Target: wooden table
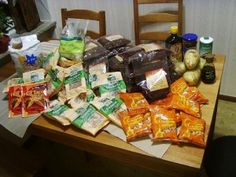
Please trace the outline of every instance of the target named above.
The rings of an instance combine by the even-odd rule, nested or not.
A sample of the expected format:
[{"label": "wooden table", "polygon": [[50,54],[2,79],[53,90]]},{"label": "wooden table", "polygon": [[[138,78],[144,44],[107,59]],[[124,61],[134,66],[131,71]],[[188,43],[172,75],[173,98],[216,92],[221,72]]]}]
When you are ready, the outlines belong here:
[{"label": "wooden table", "polygon": [[[144,167],[150,169],[155,170],[162,175],[166,177],[170,176],[181,177],[191,177],[198,176],[202,166],[205,150],[197,147],[187,145],[183,146],[171,145],[162,158],[158,158],[151,156],[135,147],[103,131],[95,137],[90,136],[71,126],[67,128],[61,126],[56,122],[49,120],[42,116],[33,122],[30,128],[30,133],[37,136],[68,145],[69,146],[104,156],[110,158]],[[215,64],[217,81],[213,84],[208,85],[201,83],[199,86],[201,93],[209,99],[209,104],[202,107],[202,116],[206,121],[206,138],[208,143],[211,139],[214,126],[217,108],[218,96],[225,58],[226,57],[217,54]]]}]

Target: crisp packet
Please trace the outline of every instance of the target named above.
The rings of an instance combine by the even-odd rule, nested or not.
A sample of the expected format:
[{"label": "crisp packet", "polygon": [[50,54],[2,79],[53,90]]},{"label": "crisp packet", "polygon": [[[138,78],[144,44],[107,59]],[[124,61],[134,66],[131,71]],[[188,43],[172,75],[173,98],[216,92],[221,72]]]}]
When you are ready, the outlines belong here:
[{"label": "crisp packet", "polygon": [[64,83],[66,91],[66,95],[67,99],[70,99],[77,95],[78,95],[79,92],[81,92],[81,90],[86,90],[86,84],[85,75],[85,71],[83,69],[81,64],[77,64],[65,69],[64,72],[65,72],[65,76]]},{"label": "crisp packet", "polygon": [[177,94],[169,94],[165,99],[159,100],[156,101],[151,104],[162,106],[160,107],[175,109],[187,113],[196,117],[200,117],[201,116],[200,111],[200,104],[197,102],[192,101],[186,98],[185,96]]},{"label": "crisp packet", "polygon": [[143,114],[130,115],[128,111],[123,111],[118,113],[119,116],[121,121],[122,127],[126,135],[127,139],[127,141],[131,141],[141,137],[144,137],[150,134],[151,132],[151,113],[149,112],[147,112]]},{"label": "crisp packet", "polygon": [[132,115],[144,113],[148,111],[149,111],[149,104],[142,94],[140,93],[119,93],[119,96],[124,102],[127,107],[128,111],[129,109],[129,114]]},{"label": "crisp packet", "polygon": [[186,97],[188,99],[192,101],[199,102],[197,103],[203,104],[207,104],[209,100],[203,96],[197,88],[198,87],[188,87],[183,91],[182,95]]},{"label": "crisp packet", "polygon": [[78,115],[74,110],[69,108],[69,107],[57,100],[54,100],[50,102],[50,107],[46,110],[44,111],[44,115],[49,118],[53,119],[57,121],[61,124],[65,126],[69,125],[71,124],[71,120],[75,120],[78,116]]},{"label": "crisp packet", "polygon": [[171,85],[171,93],[173,94],[177,94],[185,96],[189,100],[197,102],[201,104],[205,104],[208,103],[209,100],[203,96],[197,88],[198,87],[192,87],[188,86],[186,82],[183,77],[181,77],[173,83]]},{"label": "crisp packet", "polygon": [[127,109],[123,101],[120,99],[116,97],[110,97],[100,96],[102,97],[97,97],[91,102],[98,110],[112,121],[112,122],[121,127],[121,123],[119,117],[118,118],[118,113],[122,111],[127,110]]},{"label": "crisp packet", "polygon": [[22,113],[22,87],[21,85],[17,85],[15,86],[11,86],[9,87],[8,100],[8,107],[9,111],[8,112],[9,117],[11,117],[20,116]]},{"label": "crisp packet", "polygon": [[173,83],[171,84],[170,89],[171,93],[174,94],[182,94],[184,91],[188,86],[183,77],[180,78]]},{"label": "crisp packet", "polygon": [[96,108],[92,105],[84,102],[84,103],[79,104],[78,103],[77,108],[72,108],[77,112],[78,116],[72,123],[75,126],[86,131],[87,132],[93,135],[96,135],[99,130],[100,130],[109,123],[109,120],[107,118],[97,111],[96,112]]},{"label": "crisp packet", "polygon": [[49,99],[47,91],[47,83],[45,82],[43,82],[41,83],[26,84],[22,86],[22,116],[25,117],[31,116],[34,115],[39,114],[49,107]]},{"label": "crisp packet", "polygon": [[205,147],[205,143],[204,139],[205,133],[205,124],[206,124],[204,120],[195,117],[181,112],[180,115],[182,119],[182,123],[180,129],[178,137],[180,141],[192,143],[201,147]]},{"label": "crisp packet", "polygon": [[151,122],[152,132],[153,138],[152,136],[153,141],[161,141],[165,140],[176,141],[177,139],[176,125],[175,116],[175,112],[174,110],[170,110],[156,106],[150,106],[151,116]]}]

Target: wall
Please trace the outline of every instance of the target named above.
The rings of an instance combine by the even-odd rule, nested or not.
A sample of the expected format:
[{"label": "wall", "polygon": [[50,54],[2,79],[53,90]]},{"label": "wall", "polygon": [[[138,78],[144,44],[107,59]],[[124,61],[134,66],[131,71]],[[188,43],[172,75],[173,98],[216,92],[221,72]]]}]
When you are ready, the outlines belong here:
[{"label": "wall", "polygon": [[[214,53],[220,53],[226,55],[226,60],[223,77],[221,89],[220,93],[224,95],[236,97],[236,91],[233,87],[236,83],[236,69],[233,68],[236,66],[236,19],[236,12],[234,9],[236,6],[236,1],[232,0],[223,1],[221,0],[184,0],[184,19],[185,17],[184,32],[193,32],[201,36],[212,36],[214,39]],[[79,8],[83,8],[95,10],[106,10],[106,25],[107,33],[115,34],[116,33],[121,34],[134,41],[133,9],[133,0],[69,0],[48,0],[48,8],[51,16],[51,20],[57,21],[57,28],[56,35],[59,36],[61,29],[61,21],[60,8],[66,8],[70,9]],[[154,6],[150,6],[145,10],[154,10]],[[95,28],[93,24],[89,24],[91,28]]]}]

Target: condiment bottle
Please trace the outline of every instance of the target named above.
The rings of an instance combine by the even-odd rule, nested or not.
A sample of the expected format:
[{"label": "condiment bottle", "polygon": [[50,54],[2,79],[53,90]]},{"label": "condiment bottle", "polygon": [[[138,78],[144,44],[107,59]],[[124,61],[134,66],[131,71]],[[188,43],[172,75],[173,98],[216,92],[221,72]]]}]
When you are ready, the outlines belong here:
[{"label": "condiment bottle", "polygon": [[208,54],[210,55],[205,55],[206,62],[201,72],[201,80],[205,83],[207,84],[214,83],[216,78],[215,71],[215,67],[213,62],[214,60],[214,55],[210,54],[212,55]]},{"label": "condiment bottle", "polygon": [[182,39],[178,34],[178,27],[176,26],[171,26],[170,29],[170,33],[171,33],[169,37],[165,40],[165,44],[166,48],[170,49],[173,52],[172,57],[172,58],[178,60],[176,61],[181,61],[183,60],[182,53]]}]

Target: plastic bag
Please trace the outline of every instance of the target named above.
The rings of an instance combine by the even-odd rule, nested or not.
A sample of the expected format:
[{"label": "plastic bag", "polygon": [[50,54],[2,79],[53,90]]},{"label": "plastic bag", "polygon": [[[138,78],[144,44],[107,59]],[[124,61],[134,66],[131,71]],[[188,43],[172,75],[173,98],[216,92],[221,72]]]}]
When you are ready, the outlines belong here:
[{"label": "plastic bag", "polygon": [[62,31],[62,34],[60,40],[60,44],[59,51],[60,55],[68,59],[74,60],[74,61],[78,62],[82,62],[83,55],[85,44],[84,38],[87,31],[88,21],[81,21],[77,19],[69,19],[66,21],[66,25]]},{"label": "plastic bag", "polygon": [[40,42],[35,34],[32,35],[20,37],[22,42],[23,47],[19,49],[16,49],[11,46],[9,46],[9,51],[12,59],[15,65],[15,68],[18,75],[21,76],[23,72],[33,70],[40,68],[41,65],[39,59],[38,61],[38,57],[41,52]]}]

